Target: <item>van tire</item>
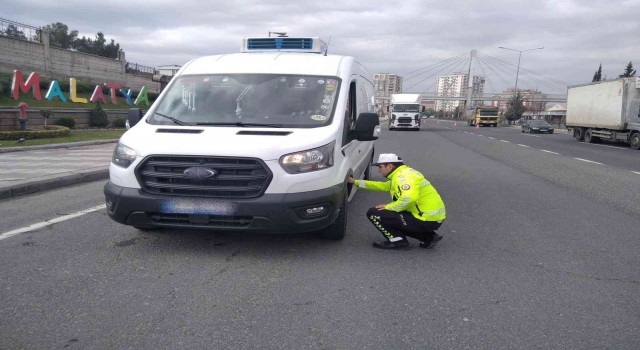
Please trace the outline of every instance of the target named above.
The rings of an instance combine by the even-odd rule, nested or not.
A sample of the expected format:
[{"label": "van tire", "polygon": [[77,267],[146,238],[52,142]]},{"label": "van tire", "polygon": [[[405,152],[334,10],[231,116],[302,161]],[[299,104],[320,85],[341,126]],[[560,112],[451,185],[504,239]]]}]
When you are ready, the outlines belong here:
[{"label": "van tire", "polygon": [[343,196],[342,202],[339,213],[335,221],[329,226],[323,229],[318,232],[320,238],[324,239],[337,240],[342,240],[345,236],[347,225],[347,193],[345,189]]}]

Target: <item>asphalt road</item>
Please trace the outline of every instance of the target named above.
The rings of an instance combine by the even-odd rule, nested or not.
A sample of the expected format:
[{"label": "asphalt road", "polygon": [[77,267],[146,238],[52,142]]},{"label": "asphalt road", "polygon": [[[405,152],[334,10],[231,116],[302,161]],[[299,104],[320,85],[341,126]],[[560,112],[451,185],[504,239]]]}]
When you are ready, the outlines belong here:
[{"label": "asphalt road", "polygon": [[261,235],[181,231],[146,234],[111,221],[101,209],[24,232],[17,229],[103,204],[101,181],[0,202],[0,348],[83,348],[342,349],[476,349],[587,348],[636,349],[640,347],[640,177],[639,152],[617,147],[605,147],[582,144],[563,134],[529,136],[511,128],[474,128],[430,121],[420,132],[387,131],[378,142],[376,152],[397,152],[427,176],[447,203],[448,219],[439,232],[446,237],[435,250],[419,249],[415,241],[409,251],[378,251],[370,243],[381,238],[363,216],[368,207],[387,201],[386,194],[359,191],[349,205],[347,238],[338,242],[320,240],[310,235]]}]

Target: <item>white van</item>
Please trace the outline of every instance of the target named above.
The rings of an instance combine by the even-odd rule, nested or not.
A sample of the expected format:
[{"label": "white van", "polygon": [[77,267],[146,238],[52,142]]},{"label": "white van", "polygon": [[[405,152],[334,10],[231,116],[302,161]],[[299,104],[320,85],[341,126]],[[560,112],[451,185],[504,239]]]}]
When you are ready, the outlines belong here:
[{"label": "white van", "polygon": [[347,203],[356,189],[347,184],[347,177],[368,178],[374,153],[374,141],[380,134],[379,118],[374,112],[373,77],[354,57],[327,55],[325,44],[317,38],[277,38],[244,38],[241,53],[211,56],[194,59],[183,66],[143,117],[139,108],[129,111],[128,123],[131,127],[118,141],[110,168],[110,179],[104,188],[108,215],[115,221],[141,229],[168,227],[269,232],[319,232],[323,238],[341,239],[345,236]]}]

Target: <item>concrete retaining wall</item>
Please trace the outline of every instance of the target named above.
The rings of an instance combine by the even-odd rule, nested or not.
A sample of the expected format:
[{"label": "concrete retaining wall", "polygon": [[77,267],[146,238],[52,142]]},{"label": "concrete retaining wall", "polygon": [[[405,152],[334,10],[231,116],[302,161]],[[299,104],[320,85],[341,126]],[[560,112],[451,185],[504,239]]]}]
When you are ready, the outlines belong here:
[{"label": "concrete retaining wall", "polygon": [[125,54],[122,50],[117,59],[102,57],[49,46],[49,37],[47,31],[41,31],[41,39],[40,43],[0,36],[0,72],[11,74],[17,69],[21,70],[26,78],[31,72],[38,72],[41,77],[65,81],[72,77],[81,82],[96,84],[103,84],[107,82],[119,83],[138,91],[145,85],[150,92],[160,92],[160,83],[151,81],[151,76],[128,73],[126,71],[126,63]]}]

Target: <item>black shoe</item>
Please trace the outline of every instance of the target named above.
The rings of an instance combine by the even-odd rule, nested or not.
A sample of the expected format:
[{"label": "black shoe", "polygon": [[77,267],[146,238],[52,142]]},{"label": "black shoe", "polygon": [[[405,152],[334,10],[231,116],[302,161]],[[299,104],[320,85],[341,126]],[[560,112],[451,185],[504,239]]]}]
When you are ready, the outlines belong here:
[{"label": "black shoe", "polygon": [[421,248],[430,249],[434,248],[443,237],[443,236],[440,235],[436,233],[435,232],[432,239],[429,243],[425,242],[421,243],[420,246]]},{"label": "black shoe", "polygon": [[404,239],[394,242],[387,241],[379,242],[374,242],[373,245],[375,248],[384,249],[404,249],[409,247],[409,242],[405,239]]}]

